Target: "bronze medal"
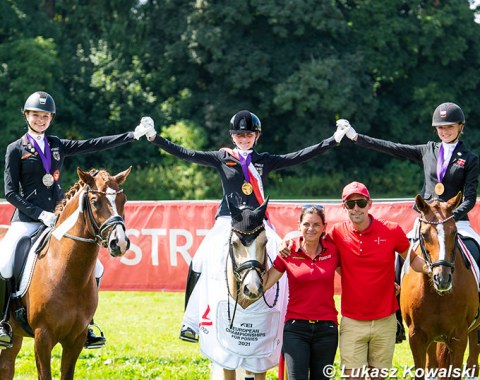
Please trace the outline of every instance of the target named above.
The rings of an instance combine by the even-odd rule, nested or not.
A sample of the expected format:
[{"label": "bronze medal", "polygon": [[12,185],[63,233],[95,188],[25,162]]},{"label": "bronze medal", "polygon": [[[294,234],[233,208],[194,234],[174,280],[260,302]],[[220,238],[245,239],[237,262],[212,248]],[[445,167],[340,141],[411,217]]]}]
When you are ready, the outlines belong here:
[{"label": "bronze medal", "polygon": [[445,188],[443,184],[439,182],[439,183],[436,184],[434,189],[436,194],[440,196],[441,195],[444,193]]},{"label": "bronze medal", "polygon": [[242,186],[242,192],[246,195],[248,195],[252,194],[253,190],[253,188],[251,184],[247,182],[244,182]]},{"label": "bronze medal", "polygon": [[51,187],[54,183],[54,179],[52,175],[48,173],[42,177],[42,181],[45,186],[47,187]]}]

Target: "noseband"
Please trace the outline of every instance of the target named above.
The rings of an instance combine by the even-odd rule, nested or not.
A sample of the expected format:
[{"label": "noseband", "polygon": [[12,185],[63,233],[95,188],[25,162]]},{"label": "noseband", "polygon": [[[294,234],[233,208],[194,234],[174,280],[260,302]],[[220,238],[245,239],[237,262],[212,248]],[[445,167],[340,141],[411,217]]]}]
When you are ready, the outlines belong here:
[{"label": "noseband", "polygon": [[[232,230],[229,241],[229,255],[232,265],[233,272],[235,279],[236,290],[234,311],[232,318],[230,315],[230,303],[227,296],[227,305],[228,319],[230,323],[230,328],[232,328],[238,302],[241,286],[249,272],[253,270],[257,272],[257,273],[261,280],[266,271],[267,251],[265,246],[263,257],[263,264],[257,260],[248,260],[239,265],[237,263],[231,242],[231,240],[234,232],[243,237],[257,237],[265,228],[263,223],[251,231],[242,231],[232,226],[231,229]],[[263,291],[262,296],[266,305],[270,308],[274,308],[278,300],[279,292],[279,285],[277,281],[276,286],[276,292],[274,301],[272,305],[268,304]],[[228,283],[228,275],[226,276],[227,284],[227,293],[229,288]],[[243,277],[242,272],[244,272]]]},{"label": "noseband", "polygon": [[455,268],[456,248],[458,243],[457,242],[457,233],[455,233],[455,245],[453,253],[452,260],[451,261],[445,260],[439,260],[432,262],[431,256],[428,252],[425,247],[425,241],[421,233],[421,223],[424,223],[432,225],[442,225],[453,218],[453,214],[445,219],[438,221],[430,221],[420,217],[419,220],[420,222],[418,228],[418,234],[420,242],[420,246],[424,260],[431,270],[436,267],[441,266],[451,267],[451,272],[453,273]]},{"label": "noseband", "polygon": [[[234,254],[232,244],[230,244],[229,250],[229,254],[232,264],[233,272],[236,280],[237,290],[237,299],[238,297],[239,287],[243,282],[246,276],[251,270],[255,270],[262,279],[266,269],[266,256],[267,258],[266,248],[264,251],[263,263],[259,262],[260,261],[254,259],[246,261],[239,265],[237,263]],[[244,236],[257,237],[265,229],[263,224],[262,224],[251,231],[242,231],[233,227],[232,228],[232,232],[230,238],[230,242],[234,232],[240,235]],[[242,272],[245,272],[242,277]]]},{"label": "noseband", "polygon": [[107,195],[116,195],[123,192],[123,189],[113,192],[109,192],[109,193],[97,190],[92,190],[87,185],[83,197],[83,203],[85,206],[84,217],[93,230],[91,233],[94,237],[93,239],[84,238],[67,234],[63,235],[74,240],[96,244],[101,244],[104,248],[108,248],[108,242],[112,233],[116,226],[120,225],[124,231],[126,230],[124,221],[122,217],[118,215],[115,215],[109,218],[100,226],[99,226],[94,217],[91,204],[88,197],[88,193]]}]

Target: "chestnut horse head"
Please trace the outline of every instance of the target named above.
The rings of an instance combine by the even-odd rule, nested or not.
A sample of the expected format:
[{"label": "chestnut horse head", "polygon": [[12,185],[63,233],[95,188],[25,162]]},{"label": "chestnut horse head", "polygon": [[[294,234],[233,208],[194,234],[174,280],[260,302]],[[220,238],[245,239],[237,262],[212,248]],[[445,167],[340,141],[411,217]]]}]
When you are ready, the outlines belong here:
[{"label": "chestnut horse head", "polygon": [[106,247],[114,258],[123,255],[129,247],[129,241],[125,233],[124,212],[126,197],[120,187],[125,181],[132,167],[114,176],[103,170],[92,170],[88,172],[77,169],[79,180],[67,193],[63,202],[57,206],[58,220],[48,243],[37,255],[36,263],[29,288],[23,296],[15,301],[15,311],[23,308],[30,331],[25,330],[20,322],[13,317],[13,309],[11,321],[13,332],[13,347],[0,352],[0,379],[13,379],[15,360],[21,347],[24,336],[33,336],[38,379],[51,379],[51,351],[58,342],[62,345],[61,379],[73,379],[76,362],[86,340],[87,328],[92,319],[98,303],[98,291],[94,272],[100,247]]},{"label": "chestnut horse head", "polygon": [[263,295],[263,276],[266,270],[266,264],[267,256],[266,247],[267,241],[264,222],[268,199],[259,207],[255,209],[248,207],[238,208],[228,197],[228,203],[232,218],[231,227],[232,231],[230,239],[229,256],[227,263],[227,276],[229,292],[232,297],[244,308],[256,301]]},{"label": "chestnut horse head", "polygon": [[462,202],[462,194],[458,192],[457,196],[446,202],[436,200],[429,204],[418,194],[415,200],[417,208],[421,213],[418,225],[418,232],[420,252],[425,262],[431,268],[433,285],[438,294],[452,290],[452,275],[455,268],[455,261],[457,253],[457,230],[455,221],[452,212]]},{"label": "chestnut horse head", "polygon": [[445,202],[437,200],[427,203],[419,194],[414,201],[421,215],[416,224],[416,236],[419,240],[415,250],[416,254],[424,259],[425,263],[431,270],[429,275],[411,270],[402,278],[400,298],[401,311],[409,331],[409,342],[415,365],[417,370],[447,368],[457,370],[462,368],[466,347],[469,346],[467,368],[473,373],[478,373],[478,357],[480,347],[477,343],[477,331],[480,321],[477,317],[479,303],[477,283],[473,272],[463,259],[458,240],[456,223],[453,217],[453,212],[463,199],[460,191],[456,196]]}]

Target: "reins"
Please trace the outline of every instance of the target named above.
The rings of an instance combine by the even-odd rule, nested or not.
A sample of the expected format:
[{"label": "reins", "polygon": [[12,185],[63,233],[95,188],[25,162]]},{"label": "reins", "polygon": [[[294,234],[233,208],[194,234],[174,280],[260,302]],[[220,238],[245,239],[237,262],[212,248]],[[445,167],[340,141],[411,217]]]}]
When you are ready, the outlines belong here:
[{"label": "reins", "polygon": [[[120,225],[125,232],[125,223],[122,217],[118,215],[115,215],[106,220],[100,227],[94,217],[91,204],[88,197],[88,193],[107,195],[115,195],[122,193],[123,189],[113,192],[105,192],[97,190],[93,190],[88,186],[86,186],[83,196],[83,202],[85,206],[85,209],[83,213],[85,222],[87,222],[91,227],[93,231],[89,231],[95,238],[85,238],[65,233],[64,236],[76,241],[101,245],[105,248],[107,248],[110,236],[116,226]],[[105,237],[103,236],[105,232],[108,232]]]},{"label": "reins", "polygon": [[420,217],[417,219],[421,222],[418,224],[418,228],[417,235],[419,238],[421,251],[426,264],[429,266],[430,270],[433,270],[434,267],[443,266],[450,267],[453,274],[455,269],[456,249],[458,246],[458,237],[456,232],[454,237],[455,245],[452,258],[452,261],[444,260],[439,260],[432,262],[431,256],[428,252],[425,247],[425,241],[421,233],[421,223],[424,223],[437,226],[438,225],[442,225],[453,218],[453,215],[452,215],[442,220],[436,221],[430,221],[424,218]]}]

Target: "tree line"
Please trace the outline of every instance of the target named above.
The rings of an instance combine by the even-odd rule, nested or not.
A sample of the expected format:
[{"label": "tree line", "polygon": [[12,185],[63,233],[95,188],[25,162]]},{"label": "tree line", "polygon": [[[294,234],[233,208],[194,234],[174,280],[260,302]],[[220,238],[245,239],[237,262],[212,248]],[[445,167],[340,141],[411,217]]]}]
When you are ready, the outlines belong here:
[{"label": "tree line", "polygon": [[[229,120],[238,110],[247,109],[261,117],[263,132],[257,150],[280,154],[298,150],[332,136],[337,118],[348,118],[359,133],[411,144],[420,144],[436,138],[431,122],[432,113],[438,104],[448,101],[460,104],[467,118],[464,140],[471,149],[480,153],[480,109],[478,105],[480,90],[480,25],[474,22],[475,12],[466,0],[329,0],[263,1],[107,0],[0,0],[0,105],[3,127],[0,131],[4,149],[26,130],[21,110],[27,96],[36,90],[45,90],[53,96],[57,105],[57,117],[48,132],[63,138],[83,139],[133,130],[142,116],[149,115],[155,120],[157,131],[167,138],[193,149],[213,150],[232,145],[228,133]],[[362,149],[345,140],[340,146],[301,166],[275,173],[265,185],[267,194],[274,198],[338,198],[344,185],[354,179],[366,183],[375,197],[412,197],[422,188],[422,170],[414,164]],[[134,170],[124,187],[130,200],[151,199],[218,199],[223,191],[212,169],[185,163],[160,151],[143,139],[122,147],[93,155],[72,157],[66,162],[62,175],[65,190],[77,180],[75,168],[89,169],[102,167],[115,173],[133,164]]]}]

